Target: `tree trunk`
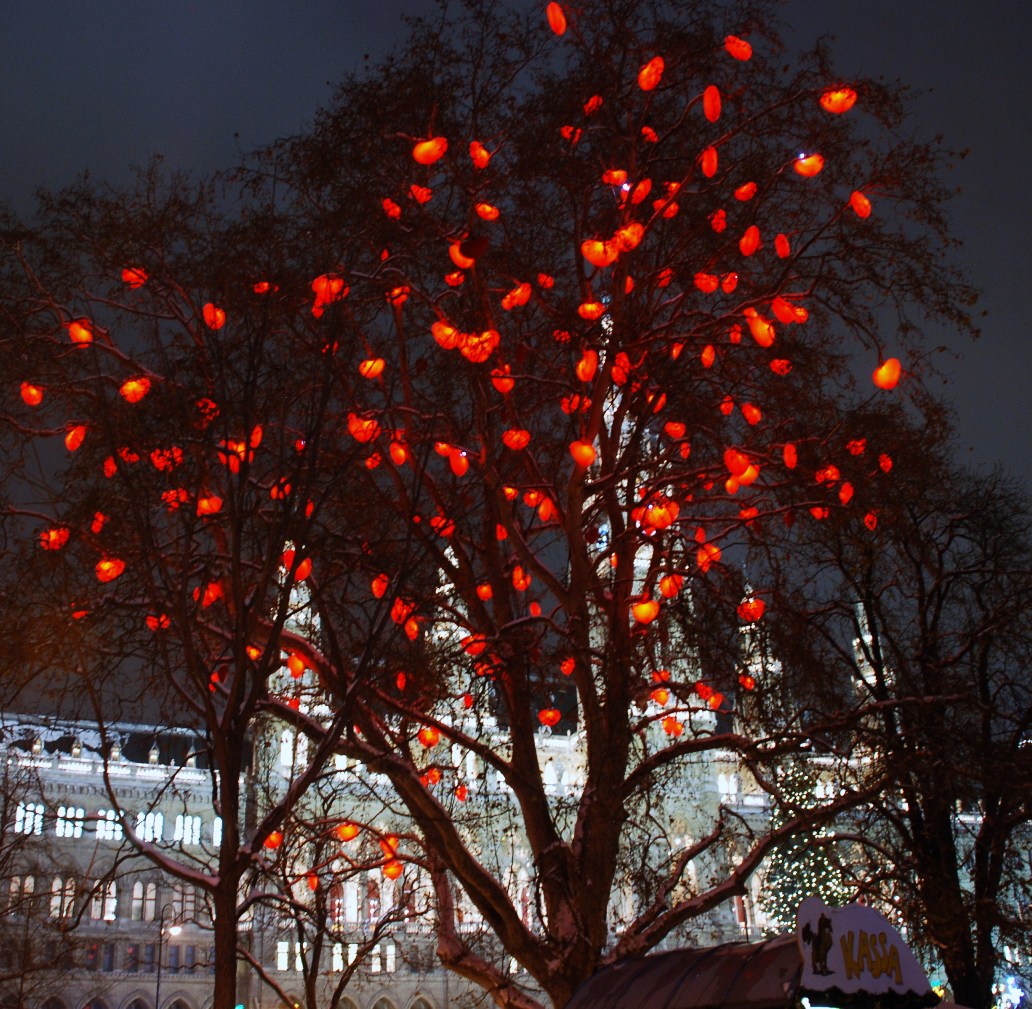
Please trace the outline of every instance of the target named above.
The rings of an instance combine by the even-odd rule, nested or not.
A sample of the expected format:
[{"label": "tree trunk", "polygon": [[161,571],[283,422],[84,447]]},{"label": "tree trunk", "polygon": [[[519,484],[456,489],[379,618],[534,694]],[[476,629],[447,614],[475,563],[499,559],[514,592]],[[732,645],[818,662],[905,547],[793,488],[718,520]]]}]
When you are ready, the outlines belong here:
[{"label": "tree trunk", "polygon": [[235,1009],[237,1002],[237,886],[235,877],[230,879],[221,879],[213,894],[214,912],[214,955],[215,965],[212,1009]]},{"label": "tree trunk", "polygon": [[989,1009],[993,1004],[993,999],[991,981],[981,977],[977,970],[967,965],[959,970],[952,970],[949,963],[945,963],[947,979],[953,994],[954,1001],[959,1005],[969,1007],[973,1009]]}]

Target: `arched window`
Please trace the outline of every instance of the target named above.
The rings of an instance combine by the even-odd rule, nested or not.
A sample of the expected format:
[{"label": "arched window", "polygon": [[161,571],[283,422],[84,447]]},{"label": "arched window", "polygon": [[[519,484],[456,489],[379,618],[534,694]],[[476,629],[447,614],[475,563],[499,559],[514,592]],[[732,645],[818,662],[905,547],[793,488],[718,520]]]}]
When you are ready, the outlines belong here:
[{"label": "arched window", "polygon": [[541,779],[547,793],[552,794],[556,791],[558,783],[558,776],[554,760],[550,757],[547,761],[542,771]]},{"label": "arched window", "polygon": [[157,885],[153,881],[146,884],[144,895],[143,920],[148,921],[155,921],[157,897]]},{"label": "arched window", "polygon": [[64,883],[61,877],[55,877],[52,882],[51,890],[50,913],[50,917],[54,918],[58,918],[62,916],[61,907]]},{"label": "arched window", "polygon": [[130,917],[132,921],[143,921],[144,891],[144,882],[137,880],[133,885],[131,899],[131,908]]},{"label": "arched window", "polygon": [[114,921],[117,913],[117,889],[115,880],[105,882],[101,881],[95,884],[90,904],[90,919],[95,920]]},{"label": "arched window", "polygon": [[34,878],[31,874],[24,876],[11,876],[8,885],[8,910],[15,913],[22,913],[26,911],[26,902],[32,898],[35,884]]},{"label": "arched window", "polygon": [[51,888],[50,913],[51,918],[59,918],[70,917],[74,911],[75,883],[74,878],[68,878],[54,877]]}]

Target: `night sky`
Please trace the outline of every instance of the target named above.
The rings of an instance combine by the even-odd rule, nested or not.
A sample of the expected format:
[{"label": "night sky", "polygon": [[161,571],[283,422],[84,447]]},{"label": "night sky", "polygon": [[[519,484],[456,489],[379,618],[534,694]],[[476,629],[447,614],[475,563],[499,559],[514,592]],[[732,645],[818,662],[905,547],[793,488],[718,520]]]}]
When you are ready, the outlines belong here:
[{"label": "night sky", "polygon": [[[200,175],[235,163],[242,152],[305,128],[344,72],[361,69],[366,52],[374,58],[403,36],[402,14],[430,10],[429,0],[274,0],[125,3],[15,0],[5,5],[0,44],[0,199],[28,214],[36,187],[60,188],[86,169],[94,180],[123,185],[158,152],[168,167]],[[1000,463],[1032,488],[1032,354],[1026,304],[1032,285],[1029,196],[1032,146],[1028,124],[1032,100],[1032,5],[1023,0],[824,0],[787,0],[783,8],[787,39],[803,44],[829,36],[843,80],[858,74],[902,80],[922,94],[914,101],[911,128],[924,137],[942,133],[948,147],[971,150],[948,180],[962,191],[951,207],[956,235],[965,241],[959,260],[982,295],[982,338],[972,345],[943,332],[932,336],[964,356],[946,364],[950,382],[943,391],[958,411],[961,458],[980,468]]]}]

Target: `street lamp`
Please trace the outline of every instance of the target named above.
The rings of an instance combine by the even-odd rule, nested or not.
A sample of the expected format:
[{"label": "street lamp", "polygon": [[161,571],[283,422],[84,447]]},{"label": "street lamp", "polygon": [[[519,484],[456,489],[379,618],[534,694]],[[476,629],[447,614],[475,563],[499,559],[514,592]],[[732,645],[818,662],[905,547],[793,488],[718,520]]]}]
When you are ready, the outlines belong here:
[{"label": "street lamp", "polygon": [[[169,921],[175,921],[174,907],[170,904],[164,904],[161,909],[159,919],[159,934],[157,948],[157,963],[155,993],[155,1009],[160,1009],[160,992],[164,938],[166,933],[165,923],[166,919],[166,912],[170,912]],[[180,925],[170,924],[167,930],[167,934],[172,937],[178,936],[182,930]]]}]

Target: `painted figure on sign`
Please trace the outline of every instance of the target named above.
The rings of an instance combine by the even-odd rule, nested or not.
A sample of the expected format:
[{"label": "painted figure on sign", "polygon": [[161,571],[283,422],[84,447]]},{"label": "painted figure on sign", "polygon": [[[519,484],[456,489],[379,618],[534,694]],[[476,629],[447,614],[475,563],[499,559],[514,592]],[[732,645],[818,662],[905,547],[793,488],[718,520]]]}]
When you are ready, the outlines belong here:
[{"label": "painted figure on sign", "polygon": [[819,918],[816,933],[810,926],[808,922],[805,926],[802,935],[804,942],[811,947],[811,966],[814,974],[826,976],[832,972],[828,969],[827,958],[833,944],[833,930],[830,918],[822,913]]}]

